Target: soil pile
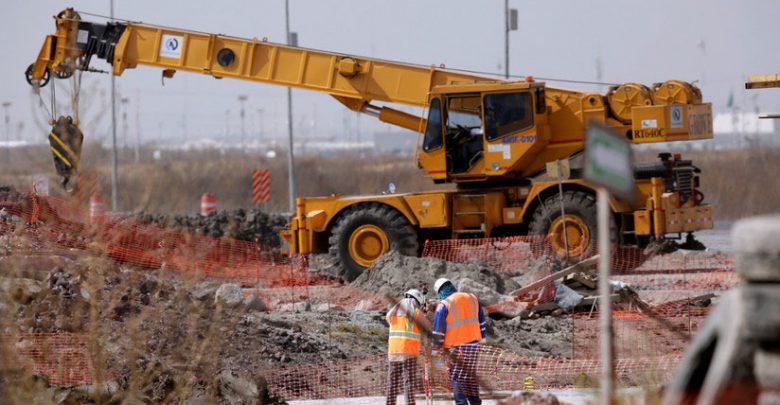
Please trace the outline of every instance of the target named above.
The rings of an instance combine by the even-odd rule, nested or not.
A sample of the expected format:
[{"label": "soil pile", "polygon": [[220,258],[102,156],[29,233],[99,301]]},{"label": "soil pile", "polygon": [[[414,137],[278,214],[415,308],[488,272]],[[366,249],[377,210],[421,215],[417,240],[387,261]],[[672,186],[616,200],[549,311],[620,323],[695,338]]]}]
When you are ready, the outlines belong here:
[{"label": "soil pile", "polygon": [[288,221],[286,217],[277,214],[269,213],[258,207],[247,209],[239,209],[231,211],[220,211],[203,216],[197,214],[191,215],[178,215],[172,216],[141,213],[136,217],[144,223],[152,223],[163,226],[172,226],[215,237],[224,237],[248,241],[258,242],[269,247],[278,247],[282,244],[278,233],[284,229]]},{"label": "soil pile", "polygon": [[483,265],[477,262],[454,263],[434,258],[417,258],[402,255],[398,252],[392,251],[382,257],[371,267],[367,269],[356,279],[352,282],[351,286],[376,293],[380,295],[397,296],[409,289],[415,288],[419,289],[424,285],[428,286],[431,290],[436,279],[443,277],[448,278],[457,284],[459,280],[467,278],[500,294],[504,294],[520,287],[512,278],[513,274],[492,271]]}]

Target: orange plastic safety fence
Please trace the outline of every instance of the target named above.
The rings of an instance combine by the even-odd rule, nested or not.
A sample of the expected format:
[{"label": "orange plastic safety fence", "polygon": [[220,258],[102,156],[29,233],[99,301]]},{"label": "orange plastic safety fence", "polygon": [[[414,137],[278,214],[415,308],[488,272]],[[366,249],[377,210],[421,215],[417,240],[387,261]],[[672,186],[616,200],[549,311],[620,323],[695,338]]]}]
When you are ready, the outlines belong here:
[{"label": "orange plastic safety fence", "polygon": [[[495,271],[515,273],[521,271],[541,257],[561,257],[553,252],[546,236],[517,236],[494,238],[474,239],[430,240],[425,243],[422,256],[433,257],[456,263],[475,261]],[[730,271],[733,267],[733,262],[729,256],[722,254],[700,254],[696,252],[679,255],[651,254],[640,248],[629,246],[612,246],[612,274],[655,274],[695,273],[701,271]],[[590,241],[590,249],[581,259],[595,255],[598,250],[597,241]]]},{"label": "orange plastic safety fence", "polygon": [[[653,317],[637,312],[613,311],[613,324],[614,352],[616,358],[634,358],[649,357],[678,356],[683,353],[690,339],[699,329],[706,316],[706,310],[698,308],[693,308],[689,311],[679,311],[675,313],[666,313],[662,311]],[[599,355],[599,313],[577,315],[573,317],[572,338],[572,354],[583,359],[597,359]]]},{"label": "orange plastic safety fence", "polygon": [[[477,392],[483,395],[498,391],[513,391],[522,390],[528,377],[532,377],[536,389],[560,389],[587,386],[593,386],[598,379],[600,364],[598,360],[543,357],[527,357],[498,348],[482,345],[476,351],[460,352],[445,359],[439,358],[427,359],[423,356],[405,362],[388,362],[385,355],[323,363],[274,369],[264,372],[272,393],[287,400],[332,400],[348,398],[365,398],[366,402],[374,402],[390,393],[405,395],[408,387],[414,396],[421,396],[428,392],[440,394],[453,392],[453,385],[466,394]],[[615,363],[616,375],[620,384],[631,385],[668,382],[682,356],[678,354],[648,357],[618,358]],[[411,375],[411,381],[406,378],[407,373]]]},{"label": "orange plastic safety fence", "polygon": [[15,368],[21,366],[36,375],[45,377],[51,386],[63,386],[89,384],[93,381],[93,370],[91,358],[92,348],[92,339],[86,335],[67,333],[26,333],[0,336],[3,346],[3,350],[10,358],[6,366]]},{"label": "orange plastic safety fence", "polygon": [[[737,286],[739,282],[733,271],[733,261],[730,256],[718,253],[702,252],[678,252],[674,254],[649,254],[637,247],[625,246],[613,246],[612,251],[612,280],[623,281],[639,290],[725,290]],[[551,265],[544,263],[543,259],[555,260],[556,256],[544,236],[515,236],[500,238],[426,241],[422,255],[426,257],[433,257],[452,262],[477,262],[494,271],[512,273],[524,286],[552,274]],[[536,300],[542,302],[548,301],[554,297],[551,284],[541,287],[539,292],[530,295]],[[591,241],[593,247],[586,256],[594,254],[597,250],[597,242]]]}]

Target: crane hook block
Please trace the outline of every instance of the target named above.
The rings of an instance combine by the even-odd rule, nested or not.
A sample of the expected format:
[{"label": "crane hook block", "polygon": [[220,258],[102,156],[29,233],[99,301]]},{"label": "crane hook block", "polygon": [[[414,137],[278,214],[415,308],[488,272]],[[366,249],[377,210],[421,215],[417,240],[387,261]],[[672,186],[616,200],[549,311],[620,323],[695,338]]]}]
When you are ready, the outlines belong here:
[{"label": "crane hook block", "polygon": [[57,173],[63,177],[62,183],[63,187],[67,185],[72,175],[77,171],[83,142],[83,135],[72,117],[60,116],[56,121],[53,126],[48,137]]}]

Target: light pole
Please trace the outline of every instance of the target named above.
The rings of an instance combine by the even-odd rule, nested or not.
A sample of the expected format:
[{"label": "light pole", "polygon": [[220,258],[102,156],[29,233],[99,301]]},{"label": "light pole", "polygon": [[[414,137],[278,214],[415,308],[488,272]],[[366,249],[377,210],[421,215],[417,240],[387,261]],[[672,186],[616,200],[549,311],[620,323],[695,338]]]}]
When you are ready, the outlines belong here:
[{"label": "light pole", "polygon": [[122,108],[122,118],[123,122],[122,124],[123,146],[126,154],[127,144],[128,131],[127,112],[127,106],[129,102],[129,98],[125,97],[121,97],[120,101]]},{"label": "light pole", "polygon": [[509,32],[518,30],[518,14],[517,9],[509,9],[509,0],[505,0],[504,15],[505,13],[505,78],[509,80]]},{"label": "light pole", "polygon": [[[287,86],[287,99],[288,115],[287,119],[288,129],[288,174],[289,196],[289,210],[293,213],[295,213],[295,185],[294,162],[293,124],[292,101],[292,89]],[[285,24],[287,43],[288,46],[298,46],[297,41],[297,33],[290,32],[290,23],[289,0],[285,0]]]},{"label": "light pole", "polygon": [[4,110],[4,122],[6,134],[6,139],[7,143],[6,150],[7,157],[6,162],[10,164],[11,155],[10,150],[11,145],[10,144],[10,115],[9,111],[11,104],[10,100],[2,103],[2,106]]},{"label": "light pole", "polygon": [[225,110],[225,121],[224,136],[224,140],[227,141],[228,139],[230,130],[229,129],[229,120],[230,110]]},{"label": "light pole", "polygon": [[[115,78],[113,74],[111,74],[111,120],[112,142],[112,156],[111,161],[112,165],[111,182],[111,197],[112,211],[118,211],[118,166],[117,147],[116,124],[116,106],[115,83]],[[114,15],[114,1],[110,0],[110,18],[113,23]]]},{"label": "light pole", "polygon": [[246,95],[239,95],[238,98],[241,106],[240,109],[241,131],[241,136],[240,141],[242,147],[245,141],[246,136],[245,129],[245,102],[249,97]]},{"label": "light pole", "polygon": [[264,132],[264,123],[263,119],[264,109],[262,108],[257,108],[258,124],[257,130],[260,137],[262,137]]},{"label": "light pole", "polygon": [[136,94],[136,132],[135,130],[136,138],[134,150],[134,161],[137,165],[140,161],[140,112],[141,104],[140,97],[140,93],[137,89]]}]

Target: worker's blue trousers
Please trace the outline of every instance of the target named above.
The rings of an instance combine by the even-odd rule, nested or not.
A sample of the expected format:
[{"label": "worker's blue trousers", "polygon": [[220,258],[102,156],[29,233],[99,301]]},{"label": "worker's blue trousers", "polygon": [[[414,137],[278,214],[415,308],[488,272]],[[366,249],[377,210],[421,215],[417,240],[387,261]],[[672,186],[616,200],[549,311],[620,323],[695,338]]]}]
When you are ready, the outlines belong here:
[{"label": "worker's blue trousers", "polygon": [[479,348],[478,343],[470,343],[451,348],[450,352],[448,373],[454,396],[456,405],[480,405],[482,402],[479,396],[479,387],[477,379],[477,366],[479,355]]}]

